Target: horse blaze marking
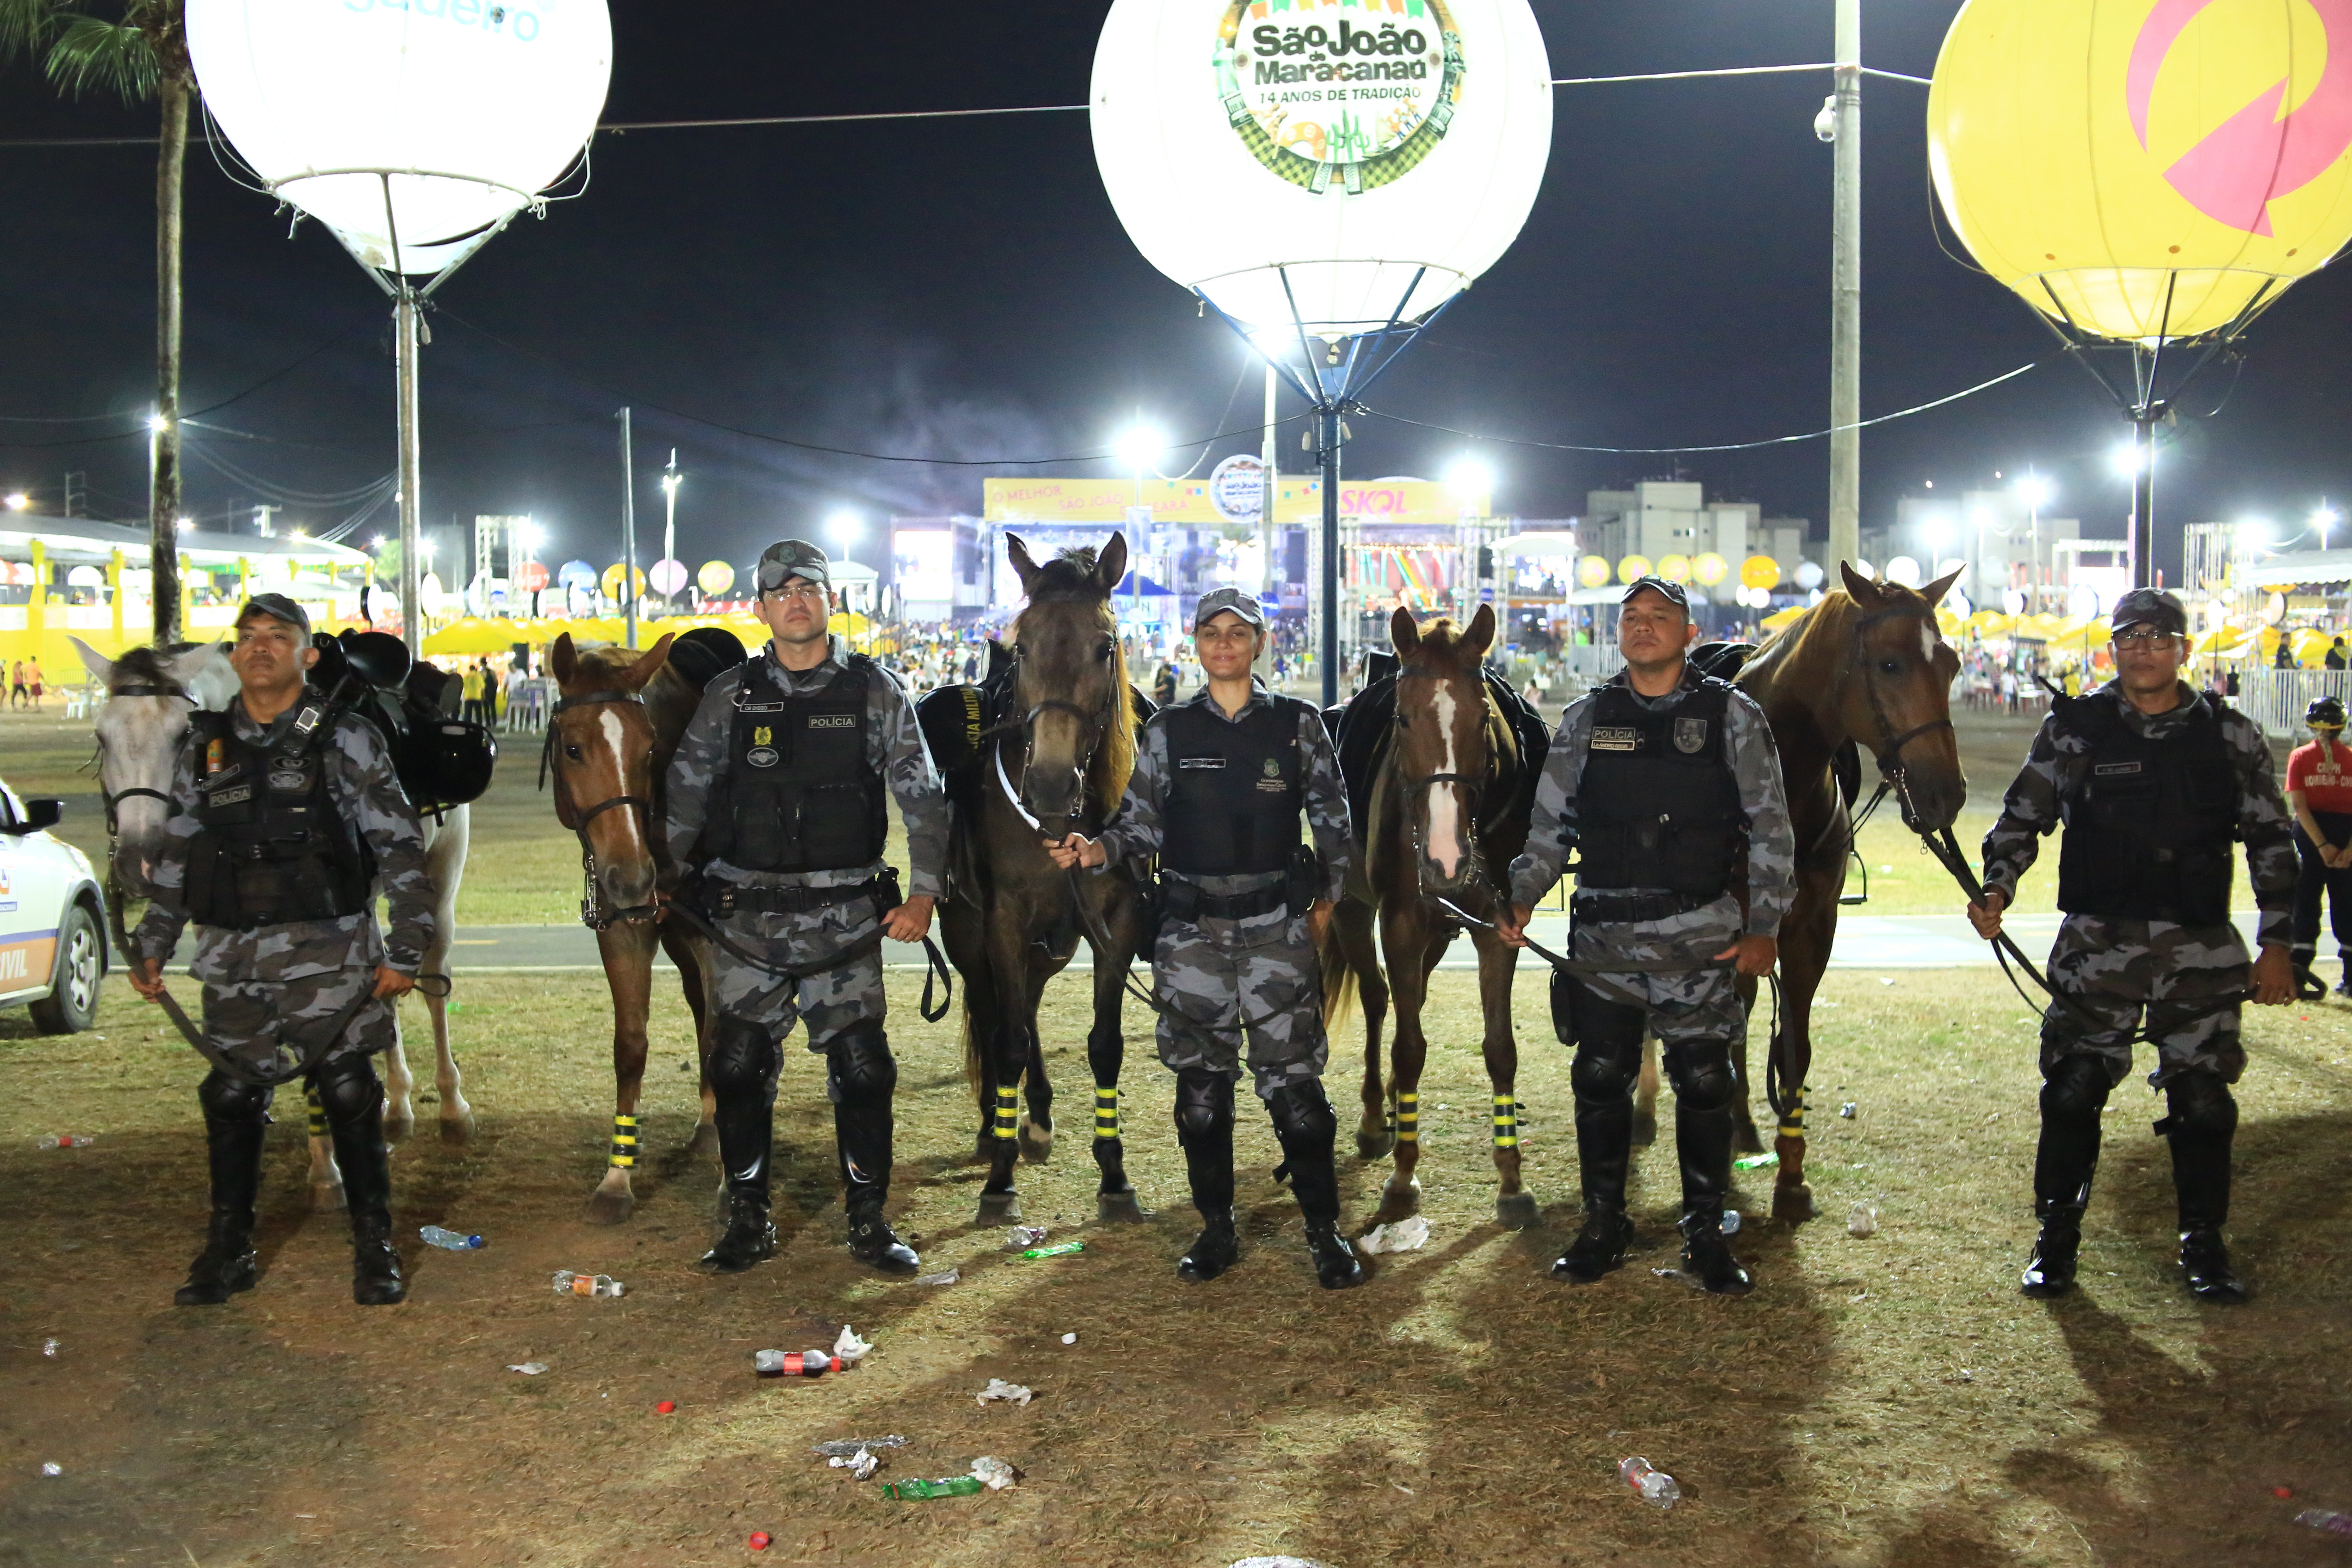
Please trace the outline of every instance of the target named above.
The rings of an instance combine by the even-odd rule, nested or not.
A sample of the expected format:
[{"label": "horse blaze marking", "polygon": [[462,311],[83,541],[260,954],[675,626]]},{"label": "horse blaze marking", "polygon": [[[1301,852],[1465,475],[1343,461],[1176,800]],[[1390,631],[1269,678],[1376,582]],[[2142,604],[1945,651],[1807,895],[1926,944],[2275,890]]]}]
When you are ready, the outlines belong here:
[{"label": "horse blaze marking", "polygon": [[1096,1137],[1099,1140],[1118,1140],[1120,1136],[1118,1114],[1118,1097],[1117,1089],[1097,1086],[1096,1089]]},{"label": "horse blaze marking", "polygon": [[1418,1143],[1418,1091],[1399,1091],[1397,1098],[1397,1139],[1400,1143]]},{"label": "horse blaze marking", "polygon": [[996,1090],[995,1112],[992,1131],[995,1138],[1012,1141],[1016,1135],[1018,1086],[1000,1085]]},{"label": "horse blaze marking", "polygon": [[1514,1095],[1497,1094],[1493,1097],[1493,1136],[1495,1145],[1499,1148],[1513,1148],[1518,1144],[1517,1105]]},{"label": "horse blaze marking", "polygon": [[638,1120],[635,1116],[616,1113],[609,1163],[611,1166],[625,1169],[634,1166],[638,1141]]}]

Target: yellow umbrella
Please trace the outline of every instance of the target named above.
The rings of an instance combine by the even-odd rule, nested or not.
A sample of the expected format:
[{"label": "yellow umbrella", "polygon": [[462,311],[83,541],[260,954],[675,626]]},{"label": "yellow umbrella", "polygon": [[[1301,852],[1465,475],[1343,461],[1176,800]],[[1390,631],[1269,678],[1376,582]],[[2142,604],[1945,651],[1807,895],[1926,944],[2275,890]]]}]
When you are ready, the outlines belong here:
[{"label": "yellow umbrella", "polygon": [[1760,629],[1768,633],[1776,633],[1791,625],[1805,613],[1805,606],[1790,606],[1765,617],[1759,624]]}]

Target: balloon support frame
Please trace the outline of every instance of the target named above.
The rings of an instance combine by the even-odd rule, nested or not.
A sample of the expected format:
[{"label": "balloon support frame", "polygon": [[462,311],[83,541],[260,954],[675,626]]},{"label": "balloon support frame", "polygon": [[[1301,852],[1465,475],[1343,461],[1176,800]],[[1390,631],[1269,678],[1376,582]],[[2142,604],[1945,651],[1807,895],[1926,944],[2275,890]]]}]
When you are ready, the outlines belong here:
[{"label": "balloon support frame", "polygon": [[1320,666],[1323,706],[1339,701],[1339,451],[1344,442],[1342,416],[1365,411],[1360,400],[1419,334],[1436,321],[1466,289],[1466,283],[1416,320],[1405,321],[1401,314],[1432,268],[1419,263],[1394,310],[1383,321],[1361,323],[1370,330],[1320,337],[1309,331],[1297,303],[1286,264],[1275,264],[1272,268],[1281,278],[1306,373],[1270,350],[1264,339],[1276,335],[1272,328],[1255,332],[1223,310],[1197,285],[1194,295],[1307,402],[1315,418],[1322,511]]}]

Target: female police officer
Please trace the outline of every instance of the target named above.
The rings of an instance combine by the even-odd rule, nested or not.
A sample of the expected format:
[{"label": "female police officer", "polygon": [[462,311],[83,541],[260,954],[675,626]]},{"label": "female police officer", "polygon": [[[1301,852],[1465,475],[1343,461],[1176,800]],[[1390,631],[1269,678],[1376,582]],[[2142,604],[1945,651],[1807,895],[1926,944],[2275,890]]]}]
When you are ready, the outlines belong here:
[{"label": "female police officer", "polygon": [[[1203,1229],[1178,1268],[1182,1278],[1205,1282],[1236,1261],[1233,1173],[1234,1087],[1246,1035],[1248,1065],[1276,1126],[1321,1286],[1339,1289],[1360,1282],[1362,1269],[1337,1228],[1339,1208],[1334,1157],[1336,1118],[1319,1079],[1328,1055],[1315,949],[1347,877],[1349,847],[1348,802],[1322,718],[1310,703],[1267,692],[1250,672],[1265,637],[1264,611],[1252,595],[1228,587],[1205,595],[1195,609],[1193,640],[1208,685],[1190,700],[1160,709],[1149,722],[1118,816],[1097,841],[1074,834],[1051,850],[1057,865],[1103,867],[1122,857],[1161,858],[1166,916],[1154,954],[1154,989],[1182,1018],[1162,1016],[1157,1027],[1161,1060],[1178,1074],[1175,1121]],[[1304,860],[1297,826],[1303,810],[1321,859],[1319,872]]]}]

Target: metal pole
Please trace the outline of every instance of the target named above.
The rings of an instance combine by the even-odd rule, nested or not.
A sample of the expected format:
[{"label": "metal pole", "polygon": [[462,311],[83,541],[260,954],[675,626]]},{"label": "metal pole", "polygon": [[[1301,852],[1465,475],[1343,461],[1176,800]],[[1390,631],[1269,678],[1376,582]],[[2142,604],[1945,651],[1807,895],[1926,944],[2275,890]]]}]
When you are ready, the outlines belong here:
[{"label": "metal pole", "polygon": [[625,646],[635,649],[638,645],[635,582],[636,565],[634,508],[633,453],[631,409],[625,406],[618,412],[620,452],[624,488],[622,521],[623,552],[621,590],[625,624]]},{"label": "metal pole", "polygon": [[413,657],[421,654],[423,642],[421,504],[421,447],[419,423],[419,316],[415,292],[403,278],[395,298],[395,340],[399,492],[400,576],[399,588],[403,640]]},{"label": "metal pole", "polygon": [[[1275,511],[1276,465],[1276,426],[1277,405],[1277,372],[1269,362],[1265,373],[1261,460],[1262,466],[1262,488],[1258,533],[1261,549],[1261,570],[1258,589],[1262,600],[1275,586]],[[1273,680],[1273,637],[1269,635],[1256,662],[1256,674],[1271,687]],[[1278,623],[1278,616],[1269,618]]]},{"label": "metal pole", "polygon": [[2144,405],[2134,418],[2134,445],[2135,465],[2132,510],[2127,533],[2127,552],[2132,583],[2137,588],[2154,585],[2152,535],[2155,457],[2154,426],[2160,416],[2154,408]]},{"label": "metal pole", "polygon": [[1318,412],[1322,526],[1321,594],[1322,599],[1321,652],[1320,656],[1322,704],[1327,708],[1339,701],[1339,408],[1327,389]]},{"label": "metal pole", "polygon": [[664,536],[663,561],[677,560],[675,550],[675,499],[678,479],[675,448],[672,448],[665,472],[666,512]]},{"label": "metal pole", "polygon": [[1836,0],[1834,48],[1835,127],[1833,173],[1832,343],[1828,558],[1832,563],[1859,559],[1861,268],[1860,0]]}]

